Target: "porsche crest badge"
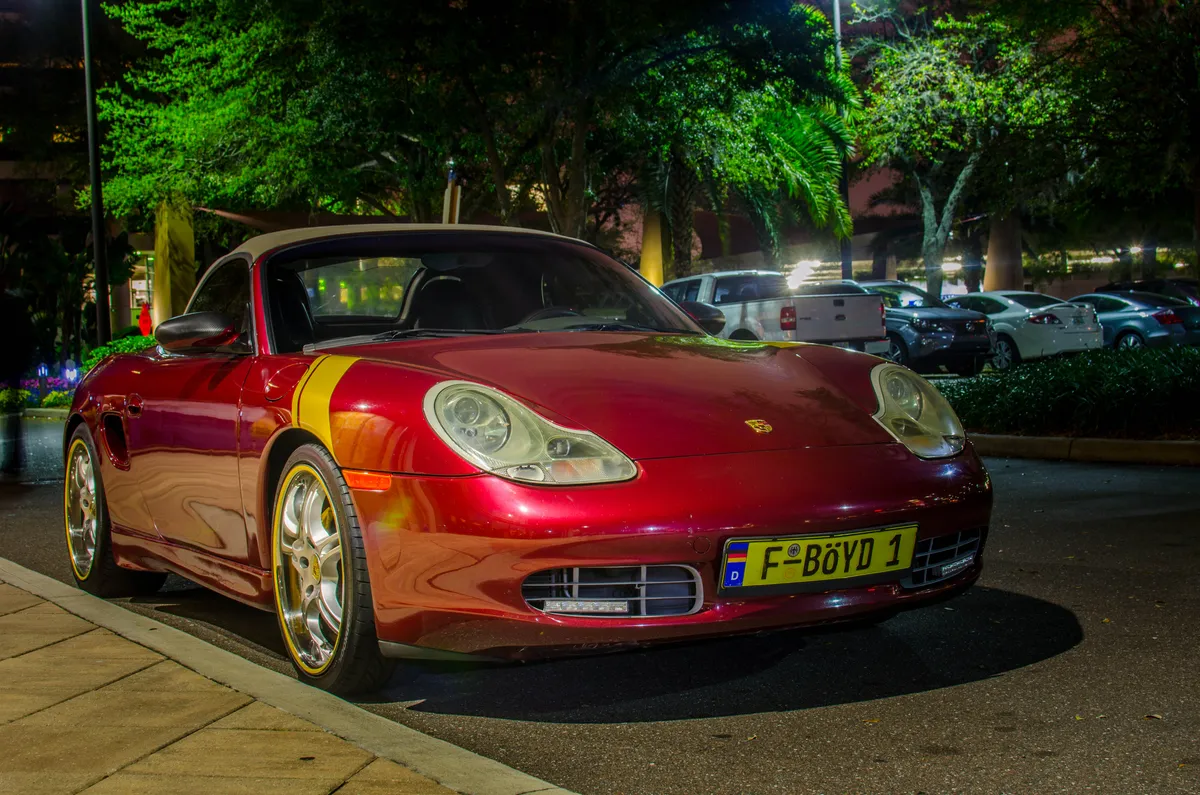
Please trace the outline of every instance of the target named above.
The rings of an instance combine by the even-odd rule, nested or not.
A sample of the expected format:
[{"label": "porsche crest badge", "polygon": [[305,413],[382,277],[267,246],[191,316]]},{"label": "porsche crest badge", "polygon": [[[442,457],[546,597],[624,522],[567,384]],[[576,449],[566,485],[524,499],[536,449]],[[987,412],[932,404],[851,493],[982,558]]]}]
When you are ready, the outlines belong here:
[{"label": "porsche crest badge", "polygon": [[772,433],[773,427],[764,420],[758,419],[745,420],[745,424],[749,426],[754,432],[761,434]]}]

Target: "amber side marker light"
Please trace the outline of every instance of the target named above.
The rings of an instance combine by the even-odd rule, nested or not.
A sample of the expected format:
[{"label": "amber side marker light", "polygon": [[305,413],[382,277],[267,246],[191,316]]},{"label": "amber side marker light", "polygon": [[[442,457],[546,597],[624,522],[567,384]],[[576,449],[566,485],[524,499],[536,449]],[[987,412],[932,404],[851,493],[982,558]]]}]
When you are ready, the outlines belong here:
[{"label": "amber side marker light", "polygon": [[353,489],[373,491],[381,491],[386,490],[390,487],[392,480],[392,474],[363,471],[343,470],[342,474],[348,486]]}]

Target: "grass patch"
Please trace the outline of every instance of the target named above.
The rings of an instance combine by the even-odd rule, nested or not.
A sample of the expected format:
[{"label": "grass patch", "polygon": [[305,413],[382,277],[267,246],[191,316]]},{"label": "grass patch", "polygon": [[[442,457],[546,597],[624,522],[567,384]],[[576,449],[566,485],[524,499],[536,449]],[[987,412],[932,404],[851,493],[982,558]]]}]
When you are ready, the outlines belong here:
[{"label": "grass patch", "polygon": [[1104,350],[1025,364],[1006,374],[988,374],[969,378],[933,382],[955,409],[968,431],[999,434],[1146,439],[1200,439],[1200,348],[1169,348],[1157,350],[1116,351]]}]

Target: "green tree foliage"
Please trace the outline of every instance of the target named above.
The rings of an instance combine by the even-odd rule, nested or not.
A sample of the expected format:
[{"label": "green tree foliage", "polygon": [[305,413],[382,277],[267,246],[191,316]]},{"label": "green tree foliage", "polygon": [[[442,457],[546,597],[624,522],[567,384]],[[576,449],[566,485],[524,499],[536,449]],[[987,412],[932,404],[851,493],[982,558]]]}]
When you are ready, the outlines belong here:
[{"label": "green tree foliage", "polygon": [[942,258],[957,214],[975,178],[986,173],[990,205],[1011,208],[1029,188],[1027,154],[1032,145],[1046,145],[1064,103],[1056,88],[1037,73],[1034,41],[1020,34],[1002,17],[980,14],[959,18],[952,16],[904,16],[893,12],[877,12],[859,21],[870,24],[886,18],[891,35],[865,39],[863,49],[869,56],[867,72],[871,80],[862,128],[867,165],[885,165],[898,169],[913,182],[919,199],[923,230],[921,251],[930,291],[940,292]]},{"label": "green tree foliage", "polygon": [[[469,181],[467,195],[511,225],[532,205],[544,207],[556,232],[590,237],[633,192],[630,175],[649,173],[641,166],[672,152],[694,179],[731,169],[744,183],[791,189],[819,222],[845,227],[846,216],[827,184],[829,147],[846,148],[846,135],[822,105],[845,89],[825,66],[832,40],[827,22],[812,10],[785,0],[733,4],[716,0],[516,0],[500,3],[465,0],[406,4],[377,0],[347,4],[316,0],[132,0],[107,7],[151,54],[104,97],[104,115],[113,127],[109,155],[114,173],[107,195],[124,211],[151,208],[164,197],[180,195],[197,205],[232,208],[272,207],[403,214],[417,221],[438,218],[447,160]],[[723,139],[727,154],[704,165],[695,154]]]}]

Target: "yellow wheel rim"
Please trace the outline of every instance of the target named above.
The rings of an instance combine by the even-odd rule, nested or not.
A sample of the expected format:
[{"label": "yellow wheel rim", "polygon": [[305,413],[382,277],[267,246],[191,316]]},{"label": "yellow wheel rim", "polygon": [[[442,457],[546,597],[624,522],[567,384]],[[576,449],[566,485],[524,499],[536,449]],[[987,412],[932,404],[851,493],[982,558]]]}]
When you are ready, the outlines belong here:
[{"label": "yellow wheel rim", "polygon": [[275,509],[272,537],[274,592],[285,641],[297,665],[309,675],[318,675],[325,671],[333,660],[341,638],[344,592],[340,524],[324,480],[314,468],[306,464],[298,464],[287,473]]},{"label": "yellow wheel rim", "polygon": [[68,553],[73,570],[79,580],[86,580],[93,568],[98,536],[97,480],[93,462],[87,444],[81,439],[76,439],[69,449],[64,487],[64,515]]}]

